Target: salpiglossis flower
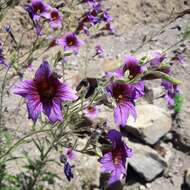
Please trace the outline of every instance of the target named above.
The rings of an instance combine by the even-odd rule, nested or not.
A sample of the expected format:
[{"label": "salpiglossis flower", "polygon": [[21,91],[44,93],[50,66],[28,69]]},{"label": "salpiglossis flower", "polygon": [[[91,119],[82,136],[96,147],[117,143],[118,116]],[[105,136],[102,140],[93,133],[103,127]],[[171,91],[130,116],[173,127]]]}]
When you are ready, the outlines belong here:
[{"label": "salpiglossis flower", "polygon": [[27,107],[29,116],[35,123],[38,118],[41,112],[43,112],[48,118],[51,122],[54,122],[63,120],[63,117],[61,109],[61,103],[67,101],[72,101],[77,99],[77,97],[74,90],[73,90],[65,84],[60,82],[53,73],[48,62],[47,61],[43,61],[43,62],[36,72],[35,76],[33,80],[25,80],[16,85],[13,89],[13,93],[14,93],[23,97],[26,99]]},{"label": "salpiglossis flower", "polygon": [[108,132],[108,138],[112,143],[112,147],[110,151],[103,155],[99,160],[102,166],[101,167],[101,171],[104,173],[109,173],[110,175],[110,177],[108,183],[110,185],[119,180],[126,175],[126,162],[127,158],[130,158],[133,154],[132,149],[131,149],[122,141],[122,137],[120,133],[116,130],[113,129]]},{"label": "salpiglossis flower", "polygon": [[116,106],[114,109],[114,116],[115,124],[118,126],[125,126],[130,113],[136,120],[137,115],[136,113],[134,100],[139,97],[136,92],[136,90],[134,86],[129,84],[124,84],[116,82],[112,82],[107,86],[106,90],[108,94],[108,95],[112,96],[115,101],[116,105]]},{"label": "salpiglossis flower", "polygon": [[70,50],[74,51],[74,52],[78,53],[78,52],[80,48],[80,47],[85,43],[79,39],[75,33],[69,32],[70,33],[66,33],[62,38],[57,39],[57,44],[63,46],[65,51]]}]

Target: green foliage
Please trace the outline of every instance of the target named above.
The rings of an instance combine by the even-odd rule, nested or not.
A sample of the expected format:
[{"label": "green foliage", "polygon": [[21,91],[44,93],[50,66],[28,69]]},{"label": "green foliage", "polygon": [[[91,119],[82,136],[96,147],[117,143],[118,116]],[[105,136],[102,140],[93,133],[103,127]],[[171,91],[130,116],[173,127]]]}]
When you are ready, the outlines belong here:
[{"label": "green foliage", "polygon": [[174,111],[177,113],[179,113],[181,110],[183,104],[184,98],[181,94],[177,94],[179,95],[176,95],[174,101],[175,99]]},{"label": "green foliage", "polygon": [[146,73],[143,77],[145,79],[147,78],[145,77],[151,76],[155,77],[157,79],[161,79],[166,80],[170,82],[175,85],[179,84],[182,82],[169,75],[163,72],[157,71],[150,71]]},{"label": "green foliage", "polygon": [[182,34],[183,36],[184,41],[185,40],[190,39],[190,26],[187,26]]}]

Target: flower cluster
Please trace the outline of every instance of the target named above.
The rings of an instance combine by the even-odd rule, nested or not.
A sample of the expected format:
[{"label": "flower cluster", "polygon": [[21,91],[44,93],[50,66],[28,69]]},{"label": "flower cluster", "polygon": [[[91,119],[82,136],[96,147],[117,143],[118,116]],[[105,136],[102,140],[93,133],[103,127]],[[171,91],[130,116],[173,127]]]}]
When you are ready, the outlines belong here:
[{"label": "flower cluster", "polygon": [[89,10],[83,14],[79,21],[79,24],[76,30],[77,34],[78,33],[81,31],[83,31],[86,35],[90,35],[90,28],[94,26],[99,25],[103,23],[103,28],[102,26],[101,30],[107,30],[111,33],[114,33],[114,31],[111,25],[112,19],[113,18],[109,15],[108,11],[103,9],[101,1],[97,0],[84,0],[83,2],[88,4],[89,6]]},{"label": "flower cluster", "polygon": [[60,28],[62,27],[62,23],[63,17],[61,13],[58,9],[52,7],[48,4],[46,3],[42,0],[32,0],[30,5],[26,5],[26,7],[25,8],[29,15],[32,20],[37,32],[37,34],[41,34],[41,30],[42,28],[39,23],[40,19],[43,18],[49,21],[50,25],[52,28],[53,29]]},{"label": "flower cluster", "polygon": [[[177,63],[183,63],[184,59],[179,51],[174,52],[174,57],[171,59],[167,58],[166,53],[154,52],[150,57],[146,56],[140,59],[130,55],[126,55],[122,61],[117,69],[105,72],[101,78],[92,78],[88,77],[80,81],[75,91],[66,83],[64,79],[66,56],[74,55],[78,54],[81,47],[85,45],[83,37],[89,38],[85,35],[91,35],[94,29],[104,33],[104,30],[114,33],[112,26],[112,17],[108,14],[108,9],[103,9],[103,0],[81,0],[78,5],[72,2],[71,10],[64,9],[67,4],[61,3],[58,7],[56,2],[49,4],[42,0],[31,0],[31,4],[24,6],[31,20],[36,31],[36,40],[26,59],[21,63],[26,62],[25,67],[29,68],[37,57],[33,56],[37,51],[47,45],[42,53],[46,52],[55,46],[60,47],[61,51],[56,52],[56,56],[53,63],[49,61],[49,57],[43,60],[34,75],[33,79],[22,80],[11,89],[13,93],[24,98],[28,113],[28,118],[32,120],[36,126],[43,123],[47,127],[48,135],[36,141],[33,137],[33,141],[41,154],[38,163],[36,164],[38,173],[43,173],[44,165],[42,165],[42,170],[39,169],[39,163],[47,163],[49,158],[45,159],[51,151],[55,150],[59,153],[65,151],[60,157],[60,161],[63,165],[64,173],[69,182],[74,178],[72,161],[76,158],[75,152],[94,154],[98,155],[101,166],[101,172],[109,173],[110,177],[108,183],[110,185],[126,176],[126,165],[127,159],[133,155],[133,152],[122,139],[122,135],[119,131],[122,127],[126,127],[128,119],[131,115],[134,119],[138,118],[135,105],[137,101],[145,95],[145,80],[159,79],[165,91],[164,96],[170,108],[173,108],[175,104],[175,99],[180,93],[178,84],[180,83],[171,76],[172,71],[171,66]],[[112,109],[116,129],[110,129],[107,125],[100,122],[98,117],[101,113],[100,105],[107,106]],[[10,68],[19,73],[19,68],[24,69],[19,65],[20,55],[18,43],[13,34],[10,27],[6,27],[6,31],[11,37],[14,42],[14,54],[11,58]],[[94,49],[95,53],[91,58],[97,57],[101,58],[105,57],[104,48],[99,44]],[[72,8],[79,5],[85,8],[80,17],[77,15],[72,16]],[[80,137],[89,137],[84,147],[82,149],[77,142]],[[5,62],[2,43],[0,41],[0,64],[5,65]],[[55,70],[59,70],[62,66],[63,82]],[[78,18],[77,24],[71,20]],[[33,175],[34,183],[38,180]],[[35,135],[39,132],[35,129]],[[107,149],[104,149],[105,141]],[[46,116],[39,119],[42,115]],[[40,133],[45,131],[39,130]],[[26,52],[23,56],[25,58]],[[59,64],[60,62],[65,64]]]},{"label": "flower cluster", "polygon": [[[130,113],[136,120],[137,114],[136,116],[135,104],[135,100],[144,95],[144,83],[141,81],[134,84],[121,83],[116,81],[115,82],[111,82],[106,88],[108,95],[112,96],[115,101],[116,105],[115,109],[114,110],[114,116],[115,122],[117,126],[125,126]],[[131,56],[126,56],[124,63],[121,67],[112,72],[107,72],[106,75],[108,77],[115,77],[116,79],[120,79],[124,77],[128,79],[125,80],[130,81],[134,79],[134,78],[143,73],[143,69],[139,62],[135,57]]]}]

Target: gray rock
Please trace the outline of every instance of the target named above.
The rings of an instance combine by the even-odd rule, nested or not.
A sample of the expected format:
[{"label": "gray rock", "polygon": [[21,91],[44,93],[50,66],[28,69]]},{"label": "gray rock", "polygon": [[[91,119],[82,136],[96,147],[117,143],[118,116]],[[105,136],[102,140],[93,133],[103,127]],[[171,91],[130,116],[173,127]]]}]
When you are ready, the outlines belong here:
[{"label": "gray rock", "polygon": [[152,145],[158,142],[161,137],[162,137],[171,130],[171,127],[172,121],[170,116],[165,110],[158,107],[154,105],[149,104],[145,104],[143,105],[138,105],[136,106],[137,114],[137,118],[136,122],[131,116],[129,119],[127,125],[126,130],[136,136],[142,140],[146,143]]},{"label": "gray rock", "polygon": [[187,171],[186,169],[185,176],[185,183],[190,189],[190,167]]},{"label": "gray rock", "polygon": [[165,160],[154,150],[148,146],[139,144],[137,143],[133,143],[129,142],[128,145],[133,149],[134,153],[133,157],[128,160],[129,164],[145,181],[149,182],[153,180],[158,176],[164,172],[167,167],[167,164]]}]

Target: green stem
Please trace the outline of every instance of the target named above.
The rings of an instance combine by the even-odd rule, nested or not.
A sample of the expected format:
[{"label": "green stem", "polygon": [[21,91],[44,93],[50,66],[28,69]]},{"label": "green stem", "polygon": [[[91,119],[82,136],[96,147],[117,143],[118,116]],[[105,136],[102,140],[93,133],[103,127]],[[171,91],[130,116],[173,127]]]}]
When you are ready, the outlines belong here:
[{"label": "green stem", "polygon": [[31,133],[25,136],[20,139],[12,146],[2,155],[0,156],[0,160],[6,156],[14,149],[19,145],[22,144],[23,141],[28,138],[36,134],[41,133],[48,132],[52,130],[53,129],[45,129],[47,130],[42,130],[34,132]]},{"label": "green stem", "polygon": [[2,84],[1,92],[0,103],[0,128],[2,128],[2,124],[3,114],[3,98],[6,82],[6,81],[9,69],[11,68],[9,67],[6,71]]}]

